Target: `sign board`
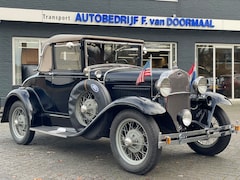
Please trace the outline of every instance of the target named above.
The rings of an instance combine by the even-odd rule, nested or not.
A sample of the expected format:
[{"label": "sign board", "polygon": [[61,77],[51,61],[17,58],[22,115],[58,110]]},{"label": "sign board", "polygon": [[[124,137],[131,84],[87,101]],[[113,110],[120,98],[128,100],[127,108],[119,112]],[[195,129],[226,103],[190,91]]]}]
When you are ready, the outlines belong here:
[{"label": "sign board", "polygon": [[184,17],[163,17],[155,16],[133,15],[113,14],[101,13],[79,12],[58,11],[44,10],[30,9],[8,8],[0,7],[0,20],[5,21],[15,21],[30,22],[49,23],[72,24],[88,25],[111,26],[131,27],[152,28],[178,29],[187,29],[210,30],[238,31],[240,31],[240,20],[234,20],[212,19]]}]

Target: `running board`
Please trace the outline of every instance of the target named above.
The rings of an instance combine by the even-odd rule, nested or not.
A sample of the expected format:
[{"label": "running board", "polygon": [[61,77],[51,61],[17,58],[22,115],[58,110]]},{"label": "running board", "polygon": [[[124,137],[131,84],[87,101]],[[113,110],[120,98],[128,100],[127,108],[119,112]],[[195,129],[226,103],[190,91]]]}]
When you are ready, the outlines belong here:
[{"label": "running board", "polygon": [[30,127],[30,130],[33,131],[34,131],[46,134],[55,136],[64,138],[73,137],[78,133],[74,128],[70,128],[55,126],[38,126],[36,127]]}]

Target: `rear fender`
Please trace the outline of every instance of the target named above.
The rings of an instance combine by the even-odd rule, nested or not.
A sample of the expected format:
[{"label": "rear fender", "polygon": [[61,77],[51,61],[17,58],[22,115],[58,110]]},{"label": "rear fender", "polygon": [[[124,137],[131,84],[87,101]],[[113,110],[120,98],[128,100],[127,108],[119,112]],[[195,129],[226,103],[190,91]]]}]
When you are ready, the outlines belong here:
[{"label": "rear fender", "polygon": [[37,110],[35,109],[41,110],[42,108],[39,103],[39,101],[31,88],[26,88],[20,87],[20,88],[10,91],[6,98],[6,101],[4,107],[3,114],[1,122],[8,122],[9,112],[12,104],[16,101],[21,101],[24,105],[27,112],[28,118],[31,120],[34,118],[32,117],[34,109]]}]

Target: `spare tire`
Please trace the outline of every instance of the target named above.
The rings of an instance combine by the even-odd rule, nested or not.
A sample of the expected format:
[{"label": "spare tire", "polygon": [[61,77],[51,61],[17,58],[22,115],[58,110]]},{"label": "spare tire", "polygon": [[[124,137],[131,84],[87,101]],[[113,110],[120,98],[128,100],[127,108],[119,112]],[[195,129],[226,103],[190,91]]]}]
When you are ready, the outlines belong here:
[{"label": "spare tire", "polygon": [[[89,125],[92,121],[102,109],[111,103],[111,98],[108,91],[104,85],[97,81],[88,79],[80,82],[73,88],[70,94],[69,101],[69,111],[70,119],[74,127],[77,131],[79,131]],[[102,117],[105,118],[107,117]]]}]

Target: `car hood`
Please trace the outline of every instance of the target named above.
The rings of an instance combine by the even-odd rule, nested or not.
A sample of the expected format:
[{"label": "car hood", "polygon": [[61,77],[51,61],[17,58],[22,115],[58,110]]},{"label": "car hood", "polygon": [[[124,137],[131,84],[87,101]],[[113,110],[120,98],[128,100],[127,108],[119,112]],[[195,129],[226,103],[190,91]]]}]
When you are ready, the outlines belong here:
[{"label": "car hood", "polygon": [[189,76],[188,73],[180,69],[171,69],[173,70],[165,69],[154,69],[156,68],[152,69],[152,76],[147,76],[144,78],[144,82],[137,84],[136,85],[136,81],[138,77],[141,72],[141,70],[137,69],[130,69],[115,71],[116,70],[111,71],[107,71],[104,76],[104,83],[108,89],[111,93],[112,99],[116,99],[120,97],[132,95],[146,97],[150,97],[150,93],[151,91],[155,94],[157,89],[155,87],[156,81],[160,79],[167,78],[169,78],[171,86],[171,92],[173,93],[186,92],[190,92],[189,80]]},{"label": "car hood", "polygon": [[[110,84],[116,84],[121,83],[126,84],[136,84],[136,79],[137,81],[138,75],[139,77],[142,71],[141,70],[131,69],[127,69],[125,70],[120,70],[108,72],[105,75],[105,83]],[[144,83],[140,83],[143,84],[147,84],[151,82],[151,80],[154,82],[160,78],[161,74],[165,72],[170,71],[171,70],[165,69],[152,69],[152,76],[145,76],[144,79]]]}]

